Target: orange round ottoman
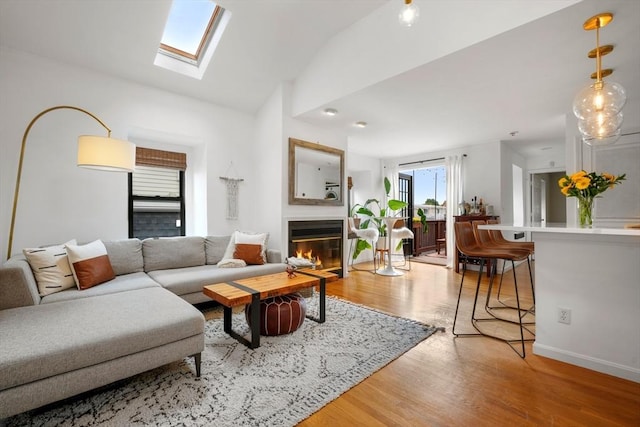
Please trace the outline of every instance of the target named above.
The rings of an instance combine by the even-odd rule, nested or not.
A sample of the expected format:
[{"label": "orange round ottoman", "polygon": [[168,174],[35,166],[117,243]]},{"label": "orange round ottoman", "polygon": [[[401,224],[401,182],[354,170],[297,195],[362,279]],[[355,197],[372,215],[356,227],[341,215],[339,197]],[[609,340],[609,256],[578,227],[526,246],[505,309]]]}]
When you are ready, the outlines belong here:
[{"label": "orange round ottoman", "polygon": [[[306,311],[306,300],[299,294],[295,293],[282,296],[268,298],[260,302],[260,335],[271,336],[287,334],[291,333],[298,329],[304,322]],[[245,317],[250,327],[251,325],[251,306],[249,304],[245,306]]]}]

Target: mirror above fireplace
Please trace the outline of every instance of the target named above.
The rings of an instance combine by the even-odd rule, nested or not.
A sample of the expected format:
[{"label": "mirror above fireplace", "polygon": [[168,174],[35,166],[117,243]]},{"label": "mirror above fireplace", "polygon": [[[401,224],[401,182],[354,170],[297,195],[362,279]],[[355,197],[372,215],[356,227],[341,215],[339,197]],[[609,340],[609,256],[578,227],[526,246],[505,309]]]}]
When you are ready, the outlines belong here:
[{"label": "mirror above fireplace", "polygon": [[289,204],[298,205],[344,206],[343,180],[344,170],[344,151],[339,149],[296,139],[289,137]]}]

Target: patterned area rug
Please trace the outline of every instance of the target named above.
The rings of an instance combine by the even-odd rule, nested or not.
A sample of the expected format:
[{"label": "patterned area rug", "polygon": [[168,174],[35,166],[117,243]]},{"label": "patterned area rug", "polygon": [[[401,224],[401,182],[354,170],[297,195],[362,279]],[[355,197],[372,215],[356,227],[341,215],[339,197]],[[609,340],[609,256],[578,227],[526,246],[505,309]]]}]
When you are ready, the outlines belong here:
[{"label": "patterned area rug", "polygon": [[[75,399],[20,415],[5,420],[7,426],[79,426],[98,425],[121,426],[291,426],[298,423],[414,346],[434,333],[438,329],[406,319],[397,318],[333,298],[327,298],[326,323],[320,324],[307,319],[300,328],[292,334],[274,337],[261,337],[261,347],[252,351],[224,333],[221,319],[209,320],[205,326],[205,350],[202,356],[202,377],[197,379],[191,358],[155,369]],[[234,329],[248,333],[243,313],[237,313],[233,320]],[[317,313],[317,295],[308,300],[308,311]]]}]

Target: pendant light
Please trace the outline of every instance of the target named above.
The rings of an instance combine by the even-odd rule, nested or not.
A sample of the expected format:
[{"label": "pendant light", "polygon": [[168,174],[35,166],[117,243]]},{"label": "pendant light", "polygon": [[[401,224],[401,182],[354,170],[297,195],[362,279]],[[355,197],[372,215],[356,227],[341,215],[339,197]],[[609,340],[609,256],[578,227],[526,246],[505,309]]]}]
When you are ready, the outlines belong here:
[{"label": "pendant light", "polygon": [[400,24],[409,27],[413,25],[417,20],[419,16],[419,10],[418,6],[412,3],[412,0],[404,0],[404,5],[401,10],[398,17]]},{"label": "pendant light", "polygon": [[620,137],[623,118],[622,109],[626,102],[626,94],[624,88],[619,84],[611,81],[605,82],[602,78],[612,73],[611,69],[602,70],[601,63],[601,57],[613,51],[613,45],[600,46],[599,30],[610,23],[614,15],[610,13],[601,13],[590,18],[582,25],[586,31],[596,30],[596,48],[588,53],[588,58],[596,58],[596,71],[592,76],[596,81],[580,90],[573,101],[573,111],[578,120],[578,127],[583,137],[583,141],[590,145],[602,145],[614,143]]}]

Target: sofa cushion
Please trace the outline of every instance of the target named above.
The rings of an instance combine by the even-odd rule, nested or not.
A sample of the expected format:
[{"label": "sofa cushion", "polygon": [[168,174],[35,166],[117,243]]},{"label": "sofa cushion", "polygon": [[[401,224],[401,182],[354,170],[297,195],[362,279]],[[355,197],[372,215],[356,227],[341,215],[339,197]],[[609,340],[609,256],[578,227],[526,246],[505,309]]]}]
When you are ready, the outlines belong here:
[{"label": "sofa cushion", "polygon": [[144,264],[144,271],[148,272],[161,269],[171,269],[204,265],[206,261],[204,238],[196,236],[191,236],[187,237],[174,237],[168,238],[146,239],[142,241]]},{"label": "sofa cushion", "polygon": [[216,264],[223,259],[224,254],[229,243],[231,236],[229,235],[227,236],[206,236],[205,242],[206,264]]},{"label": "sofa cushion", "polygon": [[125,274],[135,273],[144,271],[144,262],[142,252],[142,242],[136,238],[127,239],[103,242],[106,248],[114,272],[117,276]]},{"label": "sofa cushion", "polygon": [[[45,247],[23,249],[23,253],[27,260],[30,266],[37,283],[38,289],[40,295],[46,295],[68,289],[76,286],[71,268],[69,262],[65,245],[56,245]],[[66,244],[76,244],[76,240],[71,240]]]},{"label": "sofa cushion", "polygon": [[84,290],[80,290],[76,287],[65,291],[49,295],[41,298],[40,304],[64,301],[109,294],[147,288],[160,287],[160,285],[143,272],[117,276],[112,280],[101,285]]},{"label": "sofa cushion", "polygon": [[84,290],[116,278],[105,247],[101,240],[96,240],[85,245],[66,245],[67,253],[75,281],[79,289]]},{"label": "sofa cushion", "polygon": [[155,281],[159,283],[165,288],[181,296],[186,294],[202,292],[203,287],[207,285],[222,282],[232,281],[241,279],[285,271],[286,264],[281,263],[277,264],[252,265],[240,268],[221,268],[211,265],[199,266],[181,269],[159,270],[148,273]]},{"label": "sofa cushion", "polygon": [[129,292],[106,295],[96,298],[87,298],[32,307],[23,307],[0,311],[0,343],[0,390],[101,363],[202,334],[204,329],[204,317],[196,308],[162,288],[149,288]]}]

